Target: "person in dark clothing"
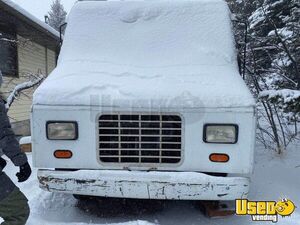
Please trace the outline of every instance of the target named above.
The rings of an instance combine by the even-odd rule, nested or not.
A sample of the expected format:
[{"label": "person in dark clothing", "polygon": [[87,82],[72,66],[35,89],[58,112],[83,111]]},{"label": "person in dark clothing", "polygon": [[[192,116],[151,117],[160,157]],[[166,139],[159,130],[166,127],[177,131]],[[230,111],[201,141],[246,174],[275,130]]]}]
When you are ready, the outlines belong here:
[{"label": "person in dark clothing", "polygon": [[[10,159],[14,165],[20,168],[20,171],[16,175],[18,179],[18,182],[23,182],[27,180],[31,174],[31,169],[29,163],[28,165],[27,156],[21,152],[19,144],[11,127],[7,114],[7,110],[5,106],[5,102],[0,97],[0,215],[5,221],[0,225],[25,225],[28,218],[30,212],[27,198],[23,194],[3,171],[3,169],[6,167],[7,161],[1,157],[4,155]],[[0,71],[0,88],[2,83],[2,77]]]}]

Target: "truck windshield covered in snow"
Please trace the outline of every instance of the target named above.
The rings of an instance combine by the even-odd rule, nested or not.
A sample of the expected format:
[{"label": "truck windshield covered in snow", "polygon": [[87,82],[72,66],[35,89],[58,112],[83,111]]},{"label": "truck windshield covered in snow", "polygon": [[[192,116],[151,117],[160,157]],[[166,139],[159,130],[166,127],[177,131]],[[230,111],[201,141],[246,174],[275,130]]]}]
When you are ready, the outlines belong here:
[{"label": "truck windshield covered in snow", "polygon": [[236,59],[229,17],[229,11],[224,9],[226,3],[220,4],[220,1],[212,0],[202,0],[200,4],[195,1],[186,2],[183,4],[179,1],[165,2],[161,2],[158,7],[157,1],[139,1],[114,2],[110,1],[99,3],[91,1],[83,2],[75,5],[68,19],[68,28],[65,36],[66,42],[63,47],[60,60],[69,61],[81,60],[91,62],[109,63],[131,67],[155,67],[201,65],[225,65],[232,64]]},{"label": "truck windshield covered in snow", "polygon": [[238,72],[228,7],[223,0],[200,0],[198,1],[79,1],[73,8],[69,16],[65,37],[57,67],[34,94],[32,118],[34,159],[36,167],[41,168],[38,174],[41,186],[44,190],[81,195],[149,199],[229,200],[246,197],[249,190],[249,176],[253,168],[253,153],[255,130],[254,100]]}]

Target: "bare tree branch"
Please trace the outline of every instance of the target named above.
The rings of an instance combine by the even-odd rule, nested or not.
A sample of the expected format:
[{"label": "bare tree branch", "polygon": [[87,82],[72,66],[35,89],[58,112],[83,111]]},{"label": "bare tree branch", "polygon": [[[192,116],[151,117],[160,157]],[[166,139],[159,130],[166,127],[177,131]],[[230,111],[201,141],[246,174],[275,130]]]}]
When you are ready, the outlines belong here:
[{"label": "bare tree branch", "polygon": [[29,89],[41,83],[45,77],[45,76],[41,74],[37,75],[32,74],[32,79],[26,82],[20,84],[16,86],[12,92],[10,94],[7,99],[6,107],[7,109],[8,110],[13,103],[14,101],[21,92],[27,89]]}]

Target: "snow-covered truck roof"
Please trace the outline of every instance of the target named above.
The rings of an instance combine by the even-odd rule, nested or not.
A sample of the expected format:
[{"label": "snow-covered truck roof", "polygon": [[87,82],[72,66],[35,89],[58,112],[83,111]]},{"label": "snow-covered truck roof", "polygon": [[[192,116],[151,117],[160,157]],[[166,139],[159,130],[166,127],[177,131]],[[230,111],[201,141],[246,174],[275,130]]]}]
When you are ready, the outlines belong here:
[{"label": "snow-covered truck roof", "polygon": [[[113,106],[150,107],[180,107],[192,108],[203,107],[246,107],[254,105],[253,98],[239,74],[236,59],[236,55],[228,7],[224,0],[168,1],[79,1],[73,8],[70,13],[64,41],[59,58],[58,66],[34,94],[34,104],[59,105],[89,105],[94,104],[106,106]],[[93,102],[94,97],[98,95],[99,101]]]}]

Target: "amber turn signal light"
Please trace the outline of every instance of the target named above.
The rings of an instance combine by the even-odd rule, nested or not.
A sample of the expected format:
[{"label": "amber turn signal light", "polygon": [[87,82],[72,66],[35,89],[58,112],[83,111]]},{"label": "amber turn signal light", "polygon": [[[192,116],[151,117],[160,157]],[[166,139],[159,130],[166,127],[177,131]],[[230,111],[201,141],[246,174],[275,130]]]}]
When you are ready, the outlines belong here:
[{"label": "amber turn signal light", "polygon": [[227,154],[223,154],[213,153],[215,154],[211,154],[209,157],[210,161],[215,162],[221,163],[225,163],[229,161],[229,156]]},{"label": "amber turn signal light", "polygon": [[69,150],[57,150],[54,152],[54,156],[59,159],[68,159],[72,157],[73,155],[73,153]]},{"label": "amber turn signal light", "polygon": [[21,150],[23,153],[27,153],[32,152],[32,145],[30,144],[21,144],[20,146]]}]

